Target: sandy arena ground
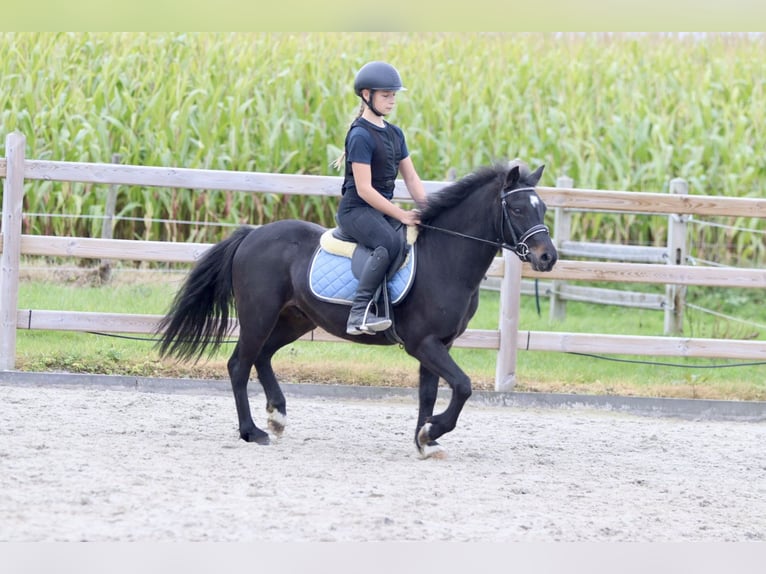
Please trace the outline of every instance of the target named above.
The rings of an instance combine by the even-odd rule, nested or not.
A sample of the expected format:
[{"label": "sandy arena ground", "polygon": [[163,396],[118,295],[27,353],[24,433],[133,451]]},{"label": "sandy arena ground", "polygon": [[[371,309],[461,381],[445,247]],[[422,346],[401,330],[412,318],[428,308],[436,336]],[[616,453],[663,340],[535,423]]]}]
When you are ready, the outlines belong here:
[{"label": "sandy arena ground", "polygon": [[[766,423],[698,421],[648,417],[583,408],[521,409],[468,403],[456,430],[441,441],[450,456],[445,460],[419,460],[412,442],[417,405],[409,400],[346,400],[288,396],[288,425],[283,437],[266,448],[239,441],[233,399],[221,393],[161,393],[95,388],[55,388],[0,384],[0,541],[686,541],[766,541]],[[251,399],[260,424],[266,424],[261,394]]]}]

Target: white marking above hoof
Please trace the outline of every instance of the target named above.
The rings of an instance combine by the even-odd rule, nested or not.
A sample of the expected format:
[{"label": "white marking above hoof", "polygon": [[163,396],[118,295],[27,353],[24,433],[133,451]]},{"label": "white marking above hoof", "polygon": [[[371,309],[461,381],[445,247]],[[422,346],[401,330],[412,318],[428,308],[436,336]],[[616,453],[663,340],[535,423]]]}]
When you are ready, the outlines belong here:
[{"label": "white marking above hoof", "polygon": [[286,425],[286,416],[282,414],[276,410],[274,410],[269,413],[268,420],[268,427],[275,435],[280,436],[283,432]]},{"label": "white marking above hoof", "polygon": [[425,423],[418,433],[417,439],[419,447],[428,443],[430,440],[429,434],[431,426],[431,423]]}]

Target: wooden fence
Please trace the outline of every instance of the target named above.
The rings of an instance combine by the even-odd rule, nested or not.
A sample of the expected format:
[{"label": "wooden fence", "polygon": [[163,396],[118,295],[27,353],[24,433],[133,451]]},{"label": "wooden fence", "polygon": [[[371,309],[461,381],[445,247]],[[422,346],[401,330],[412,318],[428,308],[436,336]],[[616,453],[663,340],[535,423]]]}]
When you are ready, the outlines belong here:
[{"label": "wooden fence", "polygon": [[[686,215],[668,214],[666,246],[658,247],[573,241],[571,237],[572,216],[579,210],[556,207],[553,234],[560,258],[572,257],[640,263],[663,263],[673,265],[685,264],[687,259],[687,249],[686,242],[687,232]],[[550,319],[561,320],[566,316],[566,300],[585,301],[658,310],[663,310],[665,315],[664,330],[665,335],[681,334],[683,330],[683,312],[685,305],[686,286],[666,285],[665,295],[630,291],[569,285],[563,281],[553,281],[546,290],[550,297]],[[688,185],[685,180],[677,178],[670,181],[669,190],[670,194],[688,195]],[[569,177],[559,177],[557,181],[557,187],[572,188],[573,182]]]},{"label": "wooden fence", "polygon": [[[17,132],[6,137],[6,159],[0,159],[0,177],[4,178],[0,280],[0,370],[14,370],[17,329],[37,329],[133,333],[152,333],[160,316],[18,309],[19,263],[21,254],[84,258],[144,261],[193,262],[210,246],[205,244],[21,235],[24,183],[28,180],[47,180],[110,185],[149,186],[208,190],[212,189],[306,195],[338,196],[340,177],[315,176],[32,160],[24,158],[25,137]],[[679,265],[560,260],[551,273],[537,273],[510,253],[494,260],[487,275],[501,278],[501,307],[498,329],[466,331],[455,343],[456,347],[497,349],[495,390],[510,391],[515,381],[517,350],[688,357],[707,357],[766,360],[766,341],[635,336],[582,333],[519,331],[519,299],[522,277],[544,279],[729,287],[766,288],[766,270],[710,268]],[[540,187],[539,193],[550,208],[667,214],[766,217],[766,200],[759,199]],[[318,328],[303,339],[316,341],[341,341]],[[425,181],[427,193],[441,188],[446,182]],[[406,201],[406,191],[398,181],[395,198]]]},{"label": "wooden fence", "polygon": [[[663,311],[665,316],[664,335],[682,334],[686,289],[684,285],[665,285],[665,294],[586,286],[573,285],[561,280],[545,281],[524,279],[521,285],[522,294],[549,297],[549,318],[554,321],[561,321],[566,317],[566,301],[575,301],[631,307]],[[583,210],[557,207],[553,209],[555,218],[552,235],[561,258],[580,258],[638,263],[648,263],[685,264],[687,260],[687,215],[668,214],[666,246],[659,247],[576,241],[571,239],[572,215]],[[688,194],[688,183],[680,177],[670,181],[670,194]],[[557,179],[556,188],[572,188],[574,183],[571,178],[564,176]],[[497,290],[497,281],[490,279],[484,283],[486,288]]]}]

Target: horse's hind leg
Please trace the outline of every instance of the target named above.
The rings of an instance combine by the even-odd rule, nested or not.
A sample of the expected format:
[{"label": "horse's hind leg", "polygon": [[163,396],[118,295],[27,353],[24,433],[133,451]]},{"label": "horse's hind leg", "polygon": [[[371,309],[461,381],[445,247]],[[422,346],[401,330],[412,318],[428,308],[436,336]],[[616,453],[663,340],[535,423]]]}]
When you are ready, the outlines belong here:
[{"label": "horse's hind leg", "polygon": [[271,361],[274,354],[284,346],[293,342],[307,332],[317,326],[296,308],[287,308],[280,313],[280,318],[272,332],[255,361],[255,366],[259,380],[266,396],[266,409],[268,413],[268,425],[270,430],[278,436],[284,431],[286,420],[286,401],[273,369]]},{"label": "horse's hind leg", "polygon": [[255,365],[259,381],[260,381],[266,395],[266,408],[268,415],[268,419],[267,423],[269,428],[275,435],[279,436],[283,433],[286,423],[286,400],[274,373],[271,363],[271,355],[267,356],[262,356],[257,359]]},{"label": "horse's hind leg", "polygon": [[256,426],[252,418],[249,402],[247,387],[252,367],[252,359],[247,358],[241,338],[235,348],[228,362],[227,366],[231,381],[238,418],[240,436],[243,440],[260,444],[269,444],[270,440],[268,434]]}]

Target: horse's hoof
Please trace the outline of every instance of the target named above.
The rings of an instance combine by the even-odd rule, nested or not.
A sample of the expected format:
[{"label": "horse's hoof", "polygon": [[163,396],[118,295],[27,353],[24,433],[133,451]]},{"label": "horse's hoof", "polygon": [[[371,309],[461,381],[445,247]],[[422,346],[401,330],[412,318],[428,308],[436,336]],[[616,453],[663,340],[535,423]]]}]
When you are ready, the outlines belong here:
[{"label": "horse's hoof", "polygon": [[437,442],[433,441],[432,442],[423,446],[419,448],[421,458],[425,460],[431,458],[439,460],[443,460],[449,457],[448,456],[446,450],[440,445]]},{"label": "horse's hoof", "polygon": [[286,416],[275,410],[270,412],[268,418],[268,426],[271,431],[278,437],[280,437],[284,431],[286,424]]},{"label": "horse's hoof", "polygon": [[268,434],[258,429],[258,432],[244,433],[240,433],[241,439],[249,443],[254,443],[262,445],[270,445],[270,439]]},{"label": "horse's hoof", "polygon": [[420,430],[418,433],[416,442],[419,453],[422,459],[434,458],[435,459],[447,459],[447,453],[439,443],[429,438],[429,431],[431,427],[431,423],[426,423]]}]

